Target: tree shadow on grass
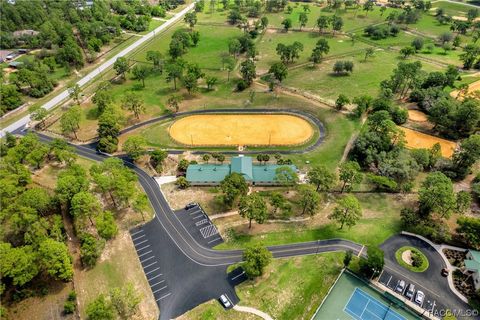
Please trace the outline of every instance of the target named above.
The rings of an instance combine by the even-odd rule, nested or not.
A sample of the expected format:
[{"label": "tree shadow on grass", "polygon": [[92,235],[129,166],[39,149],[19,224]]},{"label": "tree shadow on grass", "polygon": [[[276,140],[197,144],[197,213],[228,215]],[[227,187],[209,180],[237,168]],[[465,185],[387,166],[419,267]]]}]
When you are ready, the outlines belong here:
[{"label": "tree shadow on grass", "polygon": [[95,107],[90,109],[89,109],[86,114],[86,119],[89,120],[97,120],[100,115],[98,108],[99,107]]}]

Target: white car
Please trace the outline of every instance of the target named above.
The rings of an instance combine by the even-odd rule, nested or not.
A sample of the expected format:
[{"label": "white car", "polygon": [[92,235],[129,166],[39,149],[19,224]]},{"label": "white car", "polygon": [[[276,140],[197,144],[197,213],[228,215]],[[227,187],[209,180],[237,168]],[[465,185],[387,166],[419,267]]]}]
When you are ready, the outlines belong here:
[{"label": "white car", "polygon": [[417,291],[414,301],[417,304],[421,306],[422,306],[424,301],[425,295],[422,291]]},{"label": "white car", "polygon": [[223,294],[220,296],[220,300],[225,308],[229,308],[231,305],[230,301],[227,298],[225,294]]}]

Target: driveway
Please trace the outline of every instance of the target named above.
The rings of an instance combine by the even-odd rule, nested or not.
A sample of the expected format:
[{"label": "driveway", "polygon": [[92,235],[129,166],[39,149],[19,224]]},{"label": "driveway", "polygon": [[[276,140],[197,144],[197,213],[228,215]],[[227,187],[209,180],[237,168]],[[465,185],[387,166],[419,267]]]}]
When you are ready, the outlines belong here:
[{"label": "driveway", "polygon": [[[457,319],[480,319],[477,317],[467,316],[465,312],[461,312],[471,308],[451,291],[446,278],[441,276],[441,269],[446,267],[444,261],[440,255],[431,245],[420,239],[407,235],[395,235],[384,242],[380,247],[385,252],[385,266],[383,272],[380,277],[380,282],[393,290],[398,280],[404,280],[407,284],[411,283],[415,285],[416,289],[424,292],[426,296],[423,308],[437,316],[441,316],[447,309],[459,311]],[[395,251],[404,246],[412,246],[418,248],[425,254],[429,261],[429,266],[426,271],[419,273],[410,271],[399,265],[396,260],[395,255]]]}]

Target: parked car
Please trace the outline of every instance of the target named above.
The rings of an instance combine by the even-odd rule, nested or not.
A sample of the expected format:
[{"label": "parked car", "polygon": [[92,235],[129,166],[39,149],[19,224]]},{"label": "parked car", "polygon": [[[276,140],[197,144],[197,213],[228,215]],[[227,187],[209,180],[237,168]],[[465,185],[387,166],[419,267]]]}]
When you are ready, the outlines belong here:
[{"label": "parked car", "polygon": [[190,203],[185,206],[185,210],[189,210],[195,207],[197,204],[192,202],[193,203]]},{"label": "parked car", "polygon": [[404,280],[398,280],[397,284],[395,288],[395,291],[401,294],[403,294],[404,289],[406,284]]},{"label": "parked car", "polygon": [[415,286],[413,284],[409,284],[406,291],[405,292],[405,296],[409,299],[411,300],[413,297],[415,293]]},{"label": "parked car", "polygon": [[225,308],[227,308],[231,307],[231,303],[230,302],[227,298],[225,294],[223,294],[220,296],[220,300],[222,304]]},{"label": "parked car", "polygon": [[423,292],[419,290],[420,291],[417,291],[414,301],[414,302],[420,306],[422,306],[424,301],[425,296]]},{"label": "parked car", "polygon": [[441,273],[441,274],[443,277],[447,277],[449,274],[449,270],[446,268],[442,268]]}]

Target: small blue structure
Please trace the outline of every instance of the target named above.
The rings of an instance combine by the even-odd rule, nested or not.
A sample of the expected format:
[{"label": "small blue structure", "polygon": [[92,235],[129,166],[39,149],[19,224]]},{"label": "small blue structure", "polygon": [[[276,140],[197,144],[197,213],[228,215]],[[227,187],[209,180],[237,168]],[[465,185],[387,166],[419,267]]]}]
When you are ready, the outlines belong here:
[{"label": "small blue structure", "polygon": [[288,167],[294,172],[298,171],[295,165],[258,164],[254,164],[252,157],[241,156],[232,157],[230,164],[192,164],[188,166],[186,174],[187,181],[192,185],[217,185],[221,183],[227,175],[234,172],[242,175],[249,184],[256,185],[278,185],[279,183],[276,178],[277,174],[277,169],[281,167]]}]

